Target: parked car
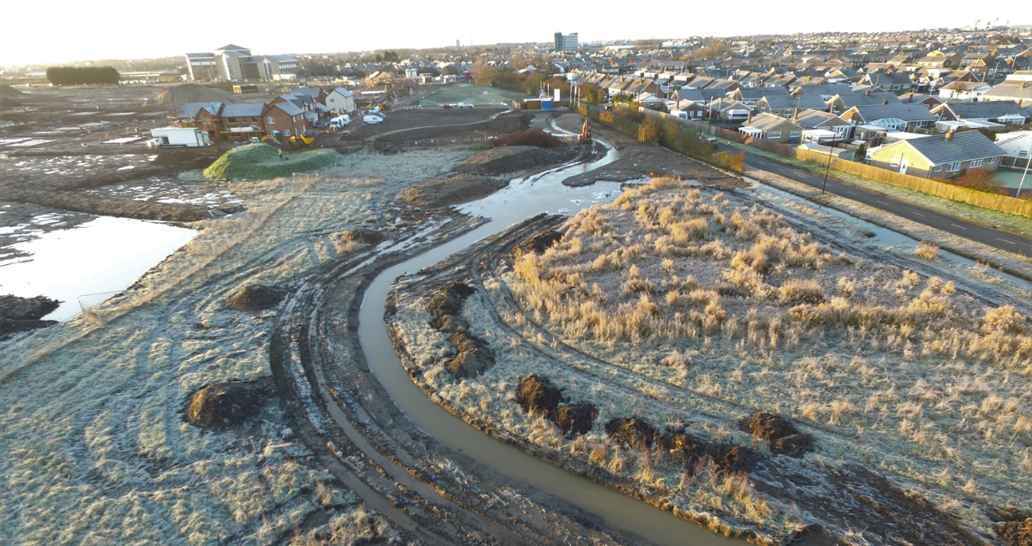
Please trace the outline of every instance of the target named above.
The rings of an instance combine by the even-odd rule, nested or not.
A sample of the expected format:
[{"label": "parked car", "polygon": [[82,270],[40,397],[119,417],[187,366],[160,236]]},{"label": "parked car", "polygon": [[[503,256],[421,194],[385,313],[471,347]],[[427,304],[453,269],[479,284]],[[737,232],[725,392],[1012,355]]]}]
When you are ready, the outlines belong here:
[{"label": "parked car", "polygon": [[350,115],[344,114],[345,115],[336,116],[330,120],[330,126],[336,129],[340,129],[350,124],[351,123],[351,119]]},{"label": "parked car", "polygon": [[461,102],[456,104],[456,108],[463,109],[470,109],[474,108],[474,105],[470,103]]},{"label": "parked car", "polygon": [[385,119],[383,117],[373,114],[367,114],[363,116],[363,122],[368,125],[373,125],[382,123]]}]

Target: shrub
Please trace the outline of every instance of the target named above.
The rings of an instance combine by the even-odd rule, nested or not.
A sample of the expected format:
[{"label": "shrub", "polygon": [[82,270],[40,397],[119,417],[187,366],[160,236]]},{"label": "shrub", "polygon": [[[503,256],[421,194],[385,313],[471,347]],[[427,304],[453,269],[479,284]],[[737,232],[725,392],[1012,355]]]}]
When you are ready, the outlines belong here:
[{"label": "shrub", "polygon": [[918,257],[928,261],[934,261],[938,255],[939,247],[932,243],[921,241],[916,246],[914,253]]},{"label": "shrub", "polygon": [[544,148],[555,148],[561,146],[562,142],[556,137],[540,129],[534,128],[507,134],[496,138],[491,141],[492,146],[496,147],[509,146],[534,146]]},{"label": "shrub", "polygon": [[660,127],[657,121],[652,117],[647,117],[641,124],[638,129],[638,133],[637,138],[640,143],[649,144],[654,144],[659,140],[660,134]]}]

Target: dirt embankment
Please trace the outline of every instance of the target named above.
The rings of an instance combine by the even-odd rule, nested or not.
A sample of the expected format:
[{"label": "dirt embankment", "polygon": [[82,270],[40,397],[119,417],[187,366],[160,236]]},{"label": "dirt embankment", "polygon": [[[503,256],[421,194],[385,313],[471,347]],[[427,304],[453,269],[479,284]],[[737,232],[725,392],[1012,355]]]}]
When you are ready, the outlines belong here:
[{"label": "dirt embankment", "polygon": [[571,161],[589,159],[599,151],[593,148],[581,146],[562,146],[555,148],[544,148],[533,146],[503,146],[476,153],[461,163],[447,176],[428,179],[414,184],[402,191],[398,196],[406,203],[423,208],[437,208],[464,203],[485,197],[507,185],[510,178],[526,172],[539,170]]},{"label": "dirt embankment", "polygon": [[[57,191],[12,190],[5,196],[5,200],[16,202],[27,203],[58,209],[89,213],[98,215],[122,217],[145,220],[153,220],[175,222],[190,222],[212,218],[208,208],[202,206],[186,204],[178,204],[94,196],[88,194]],[[224,213],[233,212],[225,209]]]},{"label": "dirt embankment", "polygon": [[3,294],[0,298],[0,340],[10,334],[48,326],[56,323],[55,321],[40,320],[59,306],[61,302],[41,296],[26,298]]},{"label": "dirt embankment", "polygon": [[[620,155],[616,161],[597,169],[568,178],[562,183],[573,187],[589,185],[597,181],[623,182],[657,176],[668,176],[677,178],[698,180],[705,185],[726,188],[740,187],[744,185],[741,180],[731,177],[680,154],[658,145],[642,144],[624,135],[597,124],[592,124],[592,134],[615,146]],[[579,132],[583,120],[578,114],[565,114],[556,119],[556,123],[560,128],[574,132]]]}]

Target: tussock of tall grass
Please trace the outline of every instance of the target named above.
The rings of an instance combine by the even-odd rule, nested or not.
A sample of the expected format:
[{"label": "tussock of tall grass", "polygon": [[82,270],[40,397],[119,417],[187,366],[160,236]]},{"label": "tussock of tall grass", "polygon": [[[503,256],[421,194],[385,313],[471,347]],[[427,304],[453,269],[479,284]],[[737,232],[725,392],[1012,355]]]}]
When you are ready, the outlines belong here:
[{"label": "tussock of tall grass", "polygon": [[[706,340],[713,335],[767,351],[796,346],[808,339],[824,340],[832,332],[848,333],[845,341],[897,352],[908,358],[934,355],[994,362],[1032,374],[1032,339],[1026,331],[1027,319],[1011,307],[988,310],[979,325],[968,308],[958,308],[954,301],[955,285],[937,278],[925,279],[913,271],[901,271],[897,279],[874,286],[858,276],[849,258],[835,253],[794,228],[771,210],[738,205],[665,177],[625,192],[615,202],[583,211],[567,222],[562,240],[542,254],[527,253],[516,258],[511,289],[536,320],[548,323],[566,337],[606,343],[696,339]],[[709,285],[699,285],[692,275],[683,275],[686,269],[708,271]]]}]

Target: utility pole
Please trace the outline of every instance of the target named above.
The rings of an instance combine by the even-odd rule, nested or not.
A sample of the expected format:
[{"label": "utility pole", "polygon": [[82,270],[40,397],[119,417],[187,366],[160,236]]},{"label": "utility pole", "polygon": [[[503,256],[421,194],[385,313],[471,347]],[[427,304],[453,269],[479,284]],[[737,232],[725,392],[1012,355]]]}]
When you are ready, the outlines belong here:
[{"label": "utility pole", "polygon": [[828,160],[826,166],[826,170],[824,176],[822,188],[822,193],[826,193],[826,188],[830,170],[830,166],[832,161],[832,151],[830,148],[827,153],[828,153]]},{"label": "utility pole", "polygon": [[1032,134],[1028,137],[1030,141],[1028,157],[1026,159],[1026,165],[1022,177],[1019,182],[1019,185],[1016,192],[1015,197],[1020,197],[1021,191],[1025,180],[1029,172],[1029,167],[1032,162]]}]

